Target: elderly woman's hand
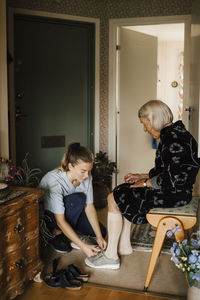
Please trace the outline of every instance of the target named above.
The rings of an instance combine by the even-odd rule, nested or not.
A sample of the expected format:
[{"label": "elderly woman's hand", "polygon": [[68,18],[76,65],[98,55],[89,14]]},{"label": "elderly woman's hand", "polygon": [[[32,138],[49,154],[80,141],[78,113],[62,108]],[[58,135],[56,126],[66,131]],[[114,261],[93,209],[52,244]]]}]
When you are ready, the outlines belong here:
[{"label": "elderly woman's hand", "polygon": [[137,182],[140,178],[141,180],[141,174],[135,174],[129,173],[125,175],[124,178],[125,183],[132,183]]},{"label": "elderly woman's hand", "polygon": [[146,187],[151,187],[152,185],[151,186],[151,181],[148,177],[148,179],[143,178],[139,180],[132,185],[130,185],[130,188],[145,187],[144,183],[146,183]]}]

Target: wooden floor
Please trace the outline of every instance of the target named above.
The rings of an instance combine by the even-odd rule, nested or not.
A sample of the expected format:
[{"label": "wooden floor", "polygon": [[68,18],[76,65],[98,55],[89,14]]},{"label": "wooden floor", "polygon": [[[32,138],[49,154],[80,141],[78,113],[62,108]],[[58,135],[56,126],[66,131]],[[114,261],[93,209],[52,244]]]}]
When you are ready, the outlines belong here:
[{"label": "wooden floor", "polygon": [[14,299],[19,300],[62,300],[66,299],[73,300],[113,300],[161,300],[178,299],[182,299],[180,298],[162,297],[151,295],[146,294],[129,292],[97,287],[91,286],[83,286],[81,290],[77,291],[73,291],[65,289],[60,289],[52,288],[47,286],[43,283],[31,283],[27,288],[24,294]]}]

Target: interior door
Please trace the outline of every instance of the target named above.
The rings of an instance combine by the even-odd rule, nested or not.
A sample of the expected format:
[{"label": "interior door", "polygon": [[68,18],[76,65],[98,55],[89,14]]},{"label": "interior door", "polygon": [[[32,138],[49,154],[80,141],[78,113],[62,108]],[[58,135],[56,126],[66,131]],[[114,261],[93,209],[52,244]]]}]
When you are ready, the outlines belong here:
[{"label": "interior door", "polygon": [[[89,23],[78,22],[38,17],[19,15],[15,15],[14,25],[15,71],[15,104],[16,120],[12,120],[15,124],[16,138],[16,160],[18,165],[20,165],[26,153],[29,153],[30,166],[42,168],[43,173],[58,166],[67,145],[70,141],[77,141],[93,150],[94,104],[94,94],[93,90],[94,82],[94,25]],[[14,146],[11,151],[15,151]]]},{"label": "interior door", "polygon": [[[190,104],[192,111],[191,110],[190,127],[190,131],[194,137],[198,140],[198,155],[200,158],[200,4],[198,0],[194,0],[192,7],[192,13],[191,36],[191,61],[190,84]],[[194,188],[194,195],[200,195],[200,173],[199,171]]]},{"label": "interior door", "polygon": [[138,118],[138,109],[146,102],[152,99],[156,99],[157,87],[157,38],[152,36],[130,30],[130,29],[121,28],[119,31],[120,37],[119,64],[119,96],[118,117],[117,123],[118,123],[117,155],[118,167],[119,171],[117,181],[118,185],[124,181],[124,175],[130,172],[135,173],[142,173],[147,172],[153,166],[155,157],[155,151],[152,147],[152,138],[147,134],[143,132],[143,128]]}]

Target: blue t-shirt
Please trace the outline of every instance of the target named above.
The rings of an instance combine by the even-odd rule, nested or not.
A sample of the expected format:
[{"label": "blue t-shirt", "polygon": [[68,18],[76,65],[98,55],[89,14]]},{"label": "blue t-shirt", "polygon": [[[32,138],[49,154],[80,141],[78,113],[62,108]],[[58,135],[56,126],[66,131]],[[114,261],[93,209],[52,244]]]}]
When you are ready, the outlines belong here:
[{"label": "blue t-shirt", "polygon": [[92,180],[92,176],[90,175],[88,179],[81,183],[80,184],[79,186],[75,187],[74,186],[68,178],[66,172],[56,169],[47,173],[42,179],[39,185],[39,187],[43,189],[44,191],[44,206],[45,210],[48,210],[55,214],[64,214],[65,210],[63,199],[64,196],[79,192],[85,193],[86,197],[86,204],[94,203],[93,202],[93,195]]}]

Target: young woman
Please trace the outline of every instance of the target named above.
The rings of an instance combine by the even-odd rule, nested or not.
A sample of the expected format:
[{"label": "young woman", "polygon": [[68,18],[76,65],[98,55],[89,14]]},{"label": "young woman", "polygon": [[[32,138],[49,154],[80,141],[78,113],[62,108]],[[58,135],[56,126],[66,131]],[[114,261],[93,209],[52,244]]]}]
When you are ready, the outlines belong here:
[{"label": "young woman", "polygon": [[[56,250],[62,252],[68,252],[68,239],[72,241],[71,245],[73,248],[80,249],[89,257],[96,255],[100,250],[106,248],[106,243],[104,239],[106,234],[106,230],[102,224],[99,224],[96,212],[93,203],[93,194],[91,170],[93,166],[94,157],[90,150],[82,146],[78,143],[71,143],[67,148],[59,167],[47,173],[41,180],[40,187],[45,190],[44,200],[44,204],[46,219],[51,221],[47,225],[48,229],[54,234],[56,235],[53,241],[53,245]],[[96,237],[96,246],[94,240],[91,246],[91,239],[88,244],[87,236]]]},{"label": "young woman", "polygon": [[200,160],[197,156],[197,143],[190,133],[186,129],[182,122],[178,121],[173,124],[173,116],[169,107],[161,101],[156,100],[152,100],[143,105],[140,109],[138,113],[139,118],[144,127],[144,131],[149,133],[154,138],[160,138],[160,142],[156,153],[155,164],[154,168],[150,170],[148,174],[135,174],[129,173],[124,177],[125,183],[116,187],[113,192],[108,197],[108,246],[106,251],[95,257],[86,259],[86,264],[91,267],[96,268],[101,268],[116,269],[120,267],[120,262],[118,254],[125,255],[133,253],[130,241],[130,233],[131,223],[138,224],[147,223],[146,216],[150,209],[157,207],[176,207],[188,204],[192,198],[192,188],[196,178],[200,165]]}]

